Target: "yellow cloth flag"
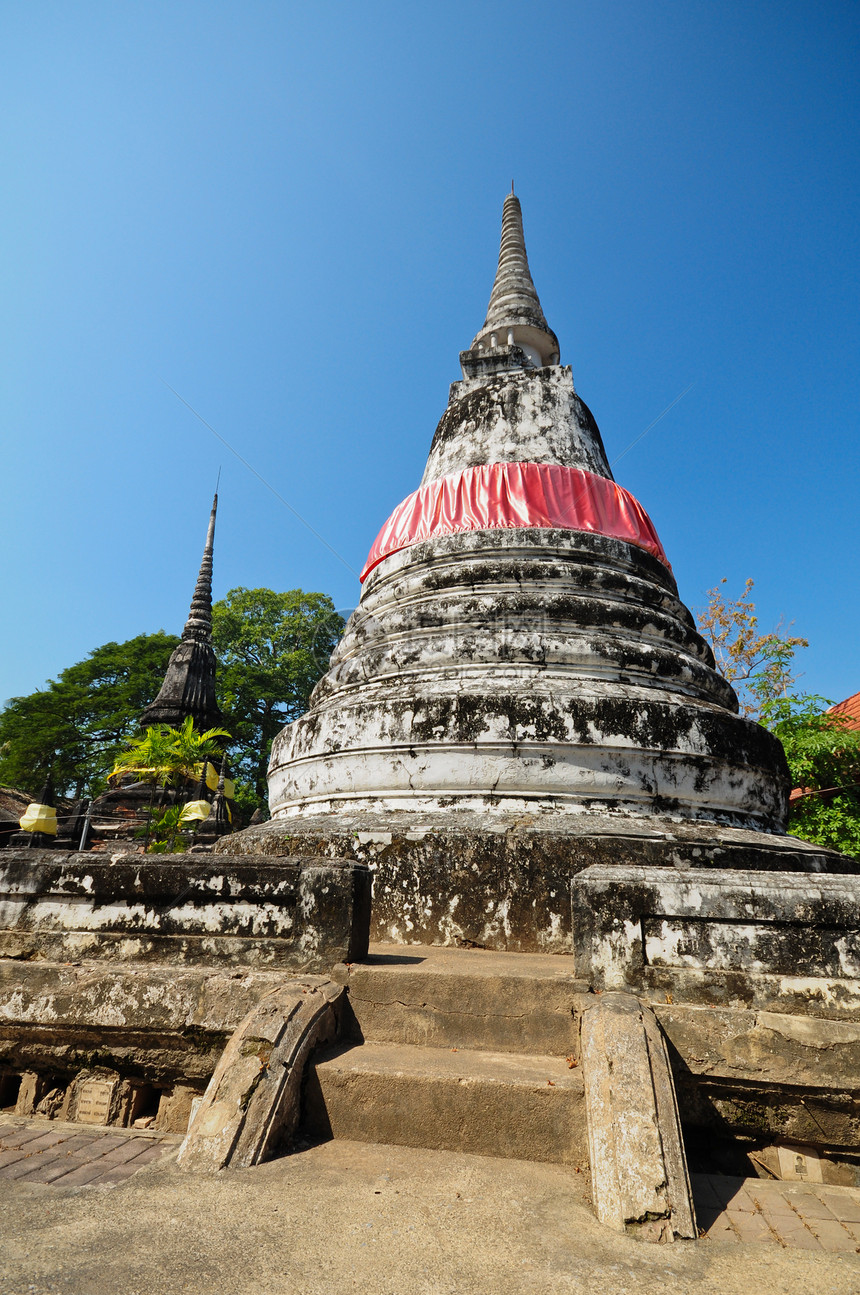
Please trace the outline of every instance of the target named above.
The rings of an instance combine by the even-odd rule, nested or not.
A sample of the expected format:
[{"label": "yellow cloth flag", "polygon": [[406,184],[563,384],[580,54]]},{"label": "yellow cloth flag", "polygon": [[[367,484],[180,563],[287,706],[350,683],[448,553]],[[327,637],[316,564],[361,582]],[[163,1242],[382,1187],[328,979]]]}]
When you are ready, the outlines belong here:
[{"label": "yellow cloth flag", "polygon": [[[205,784],[208,789],[214,792],[217,788],[219,777],[218,771],[211,762],[207,761],[205,765]],[[204,764],[200,763],[195,766],[195,777],[199,780],[203,774],[204,768]]]},{"label": "yellow cloth flag", "polygon": [[[219,772],[212,763],[207,761],[205,768],[205,783],[208,789],[213,792],[217,790],[219,779]],[[235,800],[235,780],[225,777],[224,784],[224,795],[229,800]],[[195,775],[199,782],[203,772],[204,767],[201,762],[195,769]]]},{"label": "yellow cloth flag", "polygon": [[189,801],[182,809],[179,819],[180,823],[195,821],[203,821],[208,817],[211,810],[211,804],[204,800]]},{"label": "yellow cloth flag", "polygon": [[57,834],[58,828],[56,812],[55,808],[35,803],[30,803],[24,814],[19,820],[20,827],[26,832],[41,832],[53,836]]}]

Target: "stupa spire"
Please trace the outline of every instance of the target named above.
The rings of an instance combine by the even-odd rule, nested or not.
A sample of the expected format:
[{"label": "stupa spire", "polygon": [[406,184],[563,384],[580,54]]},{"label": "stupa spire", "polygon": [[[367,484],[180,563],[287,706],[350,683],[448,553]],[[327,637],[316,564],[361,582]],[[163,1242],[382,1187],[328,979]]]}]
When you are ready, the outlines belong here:
[{"label": "stupa spire", "polygon": [[198,641],[211,642],[212,620],[212,585],[214,538],[218,499],[217,492],[214,497],[210,515],[204,551],[188,617],[182,635],[183,641]]},{"label": "stupa spire", "polygon": [[212,642],[212,584],[214,536],[218,497],[216,492],[212,505],[203,555],[188,617],[178,646],[171,655],[162,686],[156,698],[140,717],[142,726],[166,725],[177,726],[190,715],[200,730],[223,726],[223,717],[217,704],[215,689],[216,662]]},{"label": "stupa spire", "polygon": [[524,237],[521,206],[512,186],[504,201],[498,266],[483,327],[472,342],[471,352],[503,351],[513,347],[522,347],[527,367],[538,367],[559,363],[559,347],[557,338],[548,325],[530,272]]}]

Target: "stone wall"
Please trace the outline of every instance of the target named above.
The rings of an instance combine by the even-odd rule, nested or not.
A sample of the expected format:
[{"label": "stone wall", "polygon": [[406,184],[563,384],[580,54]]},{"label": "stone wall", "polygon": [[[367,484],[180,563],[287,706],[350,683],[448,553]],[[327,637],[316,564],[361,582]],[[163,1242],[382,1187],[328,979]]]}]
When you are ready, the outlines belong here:
[{"label": "stone wall", "polygon": [[860,1179],[860,877],[799,873],[595,866],[578,874],[573,885],[575,971],[598,991],[628,990],[651,1004],[668,1041],[684,1125],[707,1130],[707,1136],[741,1135],[757,1144],[812,1144],[844,1160],[847,1183]]},{"label": "stone wall", "polygon": [[15,1093],[17,1112],[95,1123],[128,1124],[141,1119],[160,1129],[185,1132],[193,1096],[202,1094],[230,1036],[247,1014],[288,980],[298,994],[316,993],[335,964],[361,958],[367,952],[371,874],[362,862],[257,856],[232,859],[202,855],[144,856],[27,849],[4,851],[0,861],[0,1097]]},{"label": "stone wall", "polygon": [[326,971],[336,962],[361,956],[368,939],[370,876],[361,863],[248,856],[231,861],[206,855],[112,856],[33,850],[8,850],[0,858],[0,957],[22,960],[41,959],[63,962],[78,958],[189,964],[233,964],[239,966],[282,966],[301,971]]},{"label": "stone wall", "polygon": [[860,877],[787,873],[745,873],[727,870],[665,869],[597,865],[577,875],[573,888],[574,945],[577,973],[598,989],[623,989],[650,995],[670,995],[673,1002],[756,1009],[855,1020],[860,1008]]}]

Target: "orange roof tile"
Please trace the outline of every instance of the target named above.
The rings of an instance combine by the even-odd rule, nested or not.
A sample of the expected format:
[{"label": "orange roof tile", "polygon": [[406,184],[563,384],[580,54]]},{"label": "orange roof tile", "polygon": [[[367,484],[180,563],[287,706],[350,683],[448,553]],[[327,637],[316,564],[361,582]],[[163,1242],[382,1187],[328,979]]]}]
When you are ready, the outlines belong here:
[{"label": "orange roof tile", "polygon": [[854,729],[860,729],[860,691],[830,708],[830,712],[844,717],[847,727]]}]

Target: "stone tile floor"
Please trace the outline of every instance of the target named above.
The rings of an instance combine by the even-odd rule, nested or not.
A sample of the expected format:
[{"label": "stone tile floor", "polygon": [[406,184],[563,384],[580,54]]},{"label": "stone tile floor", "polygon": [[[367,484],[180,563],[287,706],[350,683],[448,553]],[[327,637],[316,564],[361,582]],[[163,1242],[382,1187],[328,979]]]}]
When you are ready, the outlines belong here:
[{"label": "stone tile floor", "polygon": [[151,1134],[119,1128],[42,1121],[24,1122],[0,1123],[0,1179],[68,1186],[116,1184],[126,1179],[180,1141],[176,1136]]},{"label": "stone tile floor", "polygon": [[763,1242],[793,1248],[834,1252],[860,1253],[860,1190],[817,1184],[694,1174],[691,1178],[699,1228],[710,1239],[731,1242]]},{"label": "stone tile floor", "polygon": [[[757,1242],[816,1251],[860,1253],[860,1189],[693,1173],[691,1178],[700,1232],[711,1240],[729,1242]],[[108,1186],[122,1182],[178,1144],[181,1137],[122,1129],[19,1119],[0,1123],[0,1179],[60,1186]]]}]

